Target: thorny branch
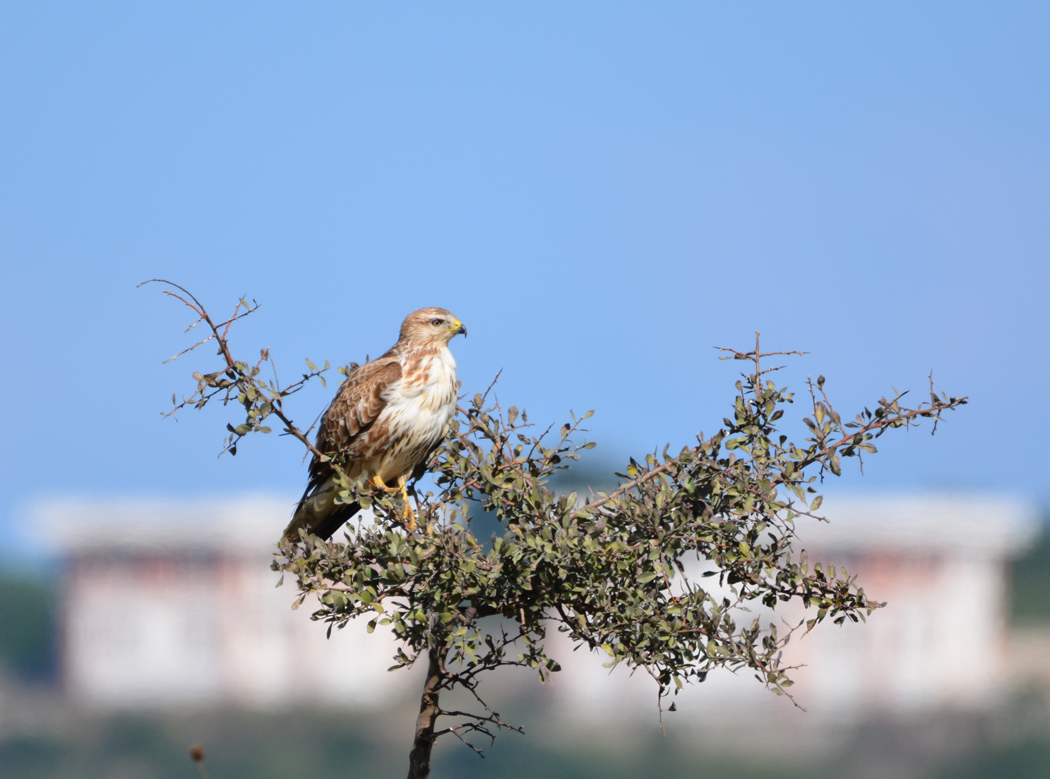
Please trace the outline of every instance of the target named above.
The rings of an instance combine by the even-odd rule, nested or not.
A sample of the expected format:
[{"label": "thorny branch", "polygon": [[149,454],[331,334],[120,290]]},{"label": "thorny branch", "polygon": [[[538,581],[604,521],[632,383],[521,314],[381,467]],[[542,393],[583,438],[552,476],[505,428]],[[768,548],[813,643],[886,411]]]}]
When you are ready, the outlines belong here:
[{"label": "thorny branch", "polygon": [[238,441],[249,432],[270,432],[261,422],[270,415],[276,416],[283,424],[285,433],[296,438],[315,456],[322,456],[313,444],[294,424],[284,411],[283,400],[312,378],[320,375],[325,371],[313,369],[299,381],[281,390],[276,383],[276,367],[273,368],[275,379],[273,383],[265,383],[258,378],[261,364],[270,360],[269,349],[262,349],[258,363],[251,367],[233,358],[227,338],[232,324],[258,310],[258,304],[249,305],[243,298],[239,300],[231,318],[217,325],[194,295],[179,285],[163,279],[151,279],[139,284],[159,283],[180,291],[183,295],[164,289],[162,293],[180,301],[197,314],[198,319],[187,328],[187,332],[203,321],[211,331],[210,335],[172,357],[167,362],[175,359],[214,339],[218,341],[218,354],[224,359],[225,369],[206,375],[195,373],[194,377],[198,382],[197,392],[177,403],[173,394],[173,408],[165,416],[174,415],[178,410],[191,406],[200,410],[213,398],[221,394],[225,406],[234,396],[248,410],[248,418],[245,424],[237,427],[227,426],[232,435],[224,445],[224,450],[236,455]]},{"label": "thorny branch", "polygon": [[[907,393],[897,393],[890,401],[884,398],[879,401],[879,408],[873,413],[866,409],[856,417],[858,421],[842,425],[840,416],[834,410],[823,389],[825,378],[820,376],[816,384],[823,398],[818,401],[813,390],[814,382],[808,382],[812,398],[814,412],[818,419],[826,414],[833,420],[835,430],[841,432],[842,438],[828,444],[826,435],[811,440],[814,444],[804,452],[805,456],[798,458],[795,467],[796,472],[816,463],[821,463],[821,476],[825,466],[834,470],[834,465],[824,464],[828,457],[842,449],[847,457],[856,455],[863,470],[862,451],[875,452],[874,446],[867,442],[884,434],[887,430],[909,426],[922,419],[934,419],[931,435],[935,434],[943,412],[965,404],[968,398],[950,398],[945,395],[939,397],[934,390],[932,372],[929,377],[931,401],[910,410],[901,408],[900,401]],[[675,470],[681,464],[676,460],[669,460],[646,471],[640,476],[624,482],[615,490],[578,508],[576,514],[592,512],[665,473]],[[745,387],[752,392],[761,392],[757,379],[767,373],[779,370],[784,366],[760,368],[761,360],[766,357],[807,354],[800,351],[786,351],[760,352],[759,336],[756,332],[755,351],[743,352],[723,347],[716,347],[733,355],[722,359],[751,360],[755,368]],[[686,451],[693,458],[717,448],[724,437],[723,432]],[[784,479],[774,479],[774,486],[784,484]],[[807,418],[806,422],[815,431],[816,425]],[[858,428],[854,433],[847,433],[844,428]]]}]

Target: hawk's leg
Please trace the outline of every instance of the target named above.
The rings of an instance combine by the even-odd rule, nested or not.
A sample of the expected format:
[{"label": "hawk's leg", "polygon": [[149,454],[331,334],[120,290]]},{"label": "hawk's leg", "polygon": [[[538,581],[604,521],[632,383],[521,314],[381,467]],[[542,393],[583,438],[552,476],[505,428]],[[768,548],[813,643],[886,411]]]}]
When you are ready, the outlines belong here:
[{"label": "hawk's leg", "polygon": [[416,529],[416,517],[408,497],[406,484],[409,474],[404,474],[398,478],[397,487],[388,487],[379,475],[374,476],[371,482],[374,486],[388,493],[400,493],[404,502],[404,507],[402,513],[402,520],[409,531]]}]

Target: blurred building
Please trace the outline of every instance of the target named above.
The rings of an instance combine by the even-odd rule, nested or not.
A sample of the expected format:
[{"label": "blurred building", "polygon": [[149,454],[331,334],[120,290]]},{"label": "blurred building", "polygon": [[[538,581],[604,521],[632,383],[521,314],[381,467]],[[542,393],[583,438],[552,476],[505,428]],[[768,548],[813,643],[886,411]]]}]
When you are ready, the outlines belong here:
[{"label": "blurred building", "polygon": [[[1033,541],[1040,528],[1038,512],[1028,503],[1001,498],[968,496],[826,500],[820,512],[830,523],[801,519],[796,529],[811,562],[833,563],[856,575],[869,598],[886,604],[863,623],[821,624],[808,634],[798,631],[784,653],[785,666],[801,666],[792,673],[794,700],[808,711],[810,724],[840,724],[873,719],[909,719],[934,713],[991,711],[1009,692],[1008,612],[1008,562]],[[568,718],[581,716],[587,711],[617,712],[621,718],[650,718],[656,705],[653,681],[643,674],[629,675],[624,668],[609,672],[594,658],[567,651],[560,658],[566,673],[559,675]],[[677,718],[696,718],[705,722],[741,718],[792,716],[796,711],[790,701],[770,694],[748,671],[711,673],[705,683],[687,687],[676,697]],[[816,615],[795,603],[773,614],[756,610],[785,628]]]},{"label": "blurred building", "polygon": [[[315,703],[367,706],[418,687],[413,673],[386,673],[395,649],[389,634],[367,635],[362,620],[327,640],[325,625],[309,620],[310,603],[293,612],[293,586],[274,588],[280,577],[268,568],[272,547],[290,512],[291,501],[258,498],[232,501],[52,503],[39,507],[40,526],[63,560],[61,673],[66,694],[84,704],[112,707],[165,707],[191,703],[275,706]],[[870,598],[888,603],[864,624],[826,625],[793,640],[786,655],[789,665],[800,665],[793,693],[818,721],[904,716],[935,710],[981,710],[993,707],[1006,688],[1007,562],[1037,533],[1037,514],[1027,504],[1001,499],[965,497],[826,501],[827,524],[813,522],[798,528],[811,562],[833,562],[858,575]],[[649,676],[604,668],[600,657],[576,651],[552,630],[552,651],[564,666],[548,696],[558,715],[579,724],[654,720],[656,690]],[[768,693],[748,672],[736,676],[722,672],[677,696],[678,717],[708,719],[715,710],[720,721],[793,711],[789,703]],[[796,624],[808,615],[799,608],[777,613],[777,619]]]},{"label": "blurred building", "polygon": [[241,500],[186,502],[84,502],[50,503],[37,508],[43,530],[62,559],[60,676],[67,696],[87,705],[110,707],[165,707],[182,704],[218,703],[262,707],[295,704],[373,705],[400,685],[405,674],[387,674],[395,646],[389,634],[367,635],[364,623],[351,623],[327,641],[325,625],[309,620],[310,602],[294,612],[295,585],[276,587],[281,577],[270,569],[271,554],[294,502],[258,498]]}]

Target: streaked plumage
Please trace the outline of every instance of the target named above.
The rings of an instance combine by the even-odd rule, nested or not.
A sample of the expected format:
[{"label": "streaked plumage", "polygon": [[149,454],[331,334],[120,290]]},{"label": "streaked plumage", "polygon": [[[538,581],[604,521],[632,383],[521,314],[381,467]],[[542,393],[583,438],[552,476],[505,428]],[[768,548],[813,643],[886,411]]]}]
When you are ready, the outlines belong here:
[{"label": "streaked plumage", "polygon": [[[380,357],[359,367],[348,376],[323,416],[316,438],[316,447],[322,454],[342,458],[342,467],[351,479],[363,475],[374,483],[400,486],[416,471],[420,476],[430,454],[443,439],[455,410],[459,384],[456,378],[456,363],[447,346],[452,337],[467,330],[451,312],[440,308],[424,308],[409,315],[403,322],[397,343]],[[315,456],[310,464],[308,485],[283,536],[295,541],[302,527],[323,538],[328,538],[360,509],[360,504],[335,504],[334,467]]]}]

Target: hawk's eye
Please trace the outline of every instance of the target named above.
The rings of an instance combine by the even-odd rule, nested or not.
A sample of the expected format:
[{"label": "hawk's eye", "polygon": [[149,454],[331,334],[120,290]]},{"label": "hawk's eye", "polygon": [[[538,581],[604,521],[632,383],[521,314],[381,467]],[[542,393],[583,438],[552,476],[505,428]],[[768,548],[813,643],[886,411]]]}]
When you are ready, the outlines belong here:
[{"label": "hawk's eye", "polygon": [[441,326],[445,322],[441,319],[433,319],[431,323],[434,326]]}]

